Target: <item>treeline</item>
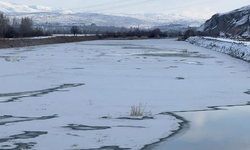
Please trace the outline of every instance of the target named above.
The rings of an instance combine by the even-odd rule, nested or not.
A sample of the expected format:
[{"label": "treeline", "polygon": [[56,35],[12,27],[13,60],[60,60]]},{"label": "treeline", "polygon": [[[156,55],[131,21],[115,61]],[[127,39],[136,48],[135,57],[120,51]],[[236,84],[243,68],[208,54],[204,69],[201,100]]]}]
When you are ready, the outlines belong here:
[{"label": "treeline", "polygon": [[142,30],[138,29],[132,30],[125,32],[107,32],[102,35],[104,39],[105,38],[123,38],[130,37],[147,38],[153,38],[170,37],[178,37],[183,35],[183,33],[179,31],[163,32],[159,29],[157,28],[158,29],[146,30]]},{"label": "treeline", "polygon": [[[93,23],[91,25],[77,26],[77,25],[63,25],[59,24],[59,25],[47,23],[48,24],[43,24],[39,25],[41,26],[47,31],[51,32],[53,34],[69,34],[73,32],[71,32],[72,26],[75,28],[76,26],[78,29],[78,34],[102,34],[106,32],[128,32],[131,28],[120,27],[110,26],[99,26]],[[135,29],[133,28],[132,28],[133,31]]]},{"label": "treeline", "polygon": [[[81,34],[107,34],[105,33],[112,34],[126,34],[124,33],[134,34],[136,31],[136,34],[145,34],[140,32],[141,31],[146,31],[149,29],[141,28],[138,32],[138,27],[129,27],[131,28],[124,27],[106,26],[99,26],[93,23],[90,25],[83,25],[85,26],[77,25],[66,25],[66,26],[59,24],[53,24],[48,23],[44,24],[40,24],[39,27],[41,27],[45,30],[53,34],[72,34],[74,33]],[[183,35],[184,30],[183,29],[177,30],[179,29],[174,29],[164,30],[164,32],[160,29],[162,33],[164,36],[169,37],[177,37],[181,35]],[[74,32],[72,33],[72,29],[73,29]]]},{"label": "treeline", "polygon": [[[196,31],[198,30],[192,29],[188,29],[188,30],[184,32],[183,36],[181,36],[180,35],[179,40],[185,40],[192,36],[206,36],[217,37],[221,37],[219,35],[215,35],[208,32]],[[228,35],[226,35],[223,37],[230,38],[230,36]],[[243,39],[247,39],[248,38],[240,37]]]},{"label": "treeline", "polygon": [[182,37],[181,35],[178,39],[179,40],[185,40],[192,36],[208,36],[210,35],[204,32],[198,31],[197,31],[194,29],[189,29],[185,31]]},{"label": "treeline", "polygon": [[43,36],[49,35],[47,34],[49,33],[45,33],[42,28],[37,28],[33,29],[33,21],[31,18],[27,17],[26,17],[19,19],[15,18],[11,19],[3,14],[4,13],[0,12],[0,37],[5,38],[11,38],[26,37]]}]

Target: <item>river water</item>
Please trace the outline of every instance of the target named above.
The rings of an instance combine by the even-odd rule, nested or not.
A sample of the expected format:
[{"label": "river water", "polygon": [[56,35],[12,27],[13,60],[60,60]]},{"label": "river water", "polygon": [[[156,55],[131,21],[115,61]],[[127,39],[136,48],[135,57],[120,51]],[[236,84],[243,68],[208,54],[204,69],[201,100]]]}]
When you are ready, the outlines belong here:
[{"label": "river water", "polygon": [[236,106],[234,107],[219,107],[220,110],[204,111],[183,112],[174,114],[179,116],[185,118],[184,127],[171,137],[161,141],[161,142],[148,146],[143,149],[164,150],[250,150],[250,106]]}]

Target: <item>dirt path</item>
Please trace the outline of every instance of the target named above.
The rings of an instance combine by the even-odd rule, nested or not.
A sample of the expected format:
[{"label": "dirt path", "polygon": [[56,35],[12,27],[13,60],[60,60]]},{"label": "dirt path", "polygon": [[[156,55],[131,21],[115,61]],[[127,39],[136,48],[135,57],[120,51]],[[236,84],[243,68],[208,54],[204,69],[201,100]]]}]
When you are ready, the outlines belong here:
[{"label": "dirt path", "polygon": [[40,39],[6,39],[1,39],[0,42],[0,47],[1,49],[6,48],[21,47],[32,46],[48,44],[66,43],[72,42],[89,41],[94,40],[98,40],[102,38],[95,36],[81,36],[77,37],[75,36],[69,37],[65,37],[61,36],[63,37],[56,37]]}]

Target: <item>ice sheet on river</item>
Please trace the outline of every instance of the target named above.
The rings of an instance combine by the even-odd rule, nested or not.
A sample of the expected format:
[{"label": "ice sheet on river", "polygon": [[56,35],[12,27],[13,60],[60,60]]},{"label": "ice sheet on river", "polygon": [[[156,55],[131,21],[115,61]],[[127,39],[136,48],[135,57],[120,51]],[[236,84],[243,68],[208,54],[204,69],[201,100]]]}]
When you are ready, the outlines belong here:
[{"label": "ice sheet on river", "polygon": [[[55,150],[68,149],[93,149],[102,147],[117,148],[129,148],[137,150],[148,144],[153,143],[171,134],[173,130],[178,129],[180,120],[170,115],[156,115],[162,112],[205,109],[209,106],[239,104],[246,104],[249,99],[249,94],[244,93],[250,88],[249,64],[229,56],[198,47],[185,42],[178,42],[174,40],[162,39],[163,40],[95,41],[64,44],[47,45],[32,47],[0,50],[0,96],[0,102],[10,98],[2,95],[13,93],[38,94],[34,96],[25,95],[9,103],[0,103],[0,116],[9,115],[13,116],[32,117],[51,116],[57,113],[57,117],[50,119],[8,123],[0,127],[0,138],[3,139],[15,135],[23,134],[23,131],[36,131],[48,133],[33,138],[16,140],[0,143],[0,146],[9,146],[13,147],[18,143],[35,143],[33,149],[46,150],[51,149]],[[146,104],[145,111],[154,119],[129,119],[131,106],[141,103]],[[62,88],[57,91],[44,94],[39,94],[43,90],[56,88],[67,84],[85,84],[81,86]],[[70,125],[79,128],[92,130],[73,130]],[[94,130],[100,127],[108,127],[102,130]]]}]

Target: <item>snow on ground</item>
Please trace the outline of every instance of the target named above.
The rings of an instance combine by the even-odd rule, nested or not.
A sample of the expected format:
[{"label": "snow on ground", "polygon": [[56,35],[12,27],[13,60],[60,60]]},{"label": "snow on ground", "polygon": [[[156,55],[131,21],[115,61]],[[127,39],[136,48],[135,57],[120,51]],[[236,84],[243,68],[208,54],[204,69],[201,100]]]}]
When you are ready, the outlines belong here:
[{"label": "snow on ground", "polygon": [[224,42],[232,43],[237,44],[244,44],[242,45],[250,46],[250,42],[244,41],[239,41],[230,39],[222,38],[207,37],[206,37],[204,37],[205,39],[216,40]]},{"label": "snow on ground", "polygon": [[[245,94],[249,88],[250,79],[248,63],[223,54],[192,45],[186,42],[179,42],[172,39],[162,39],[160,40],[127,40],[111,41],[105,40],[60,44],[38,46],[21,48],[5,49],[0,50],[0,117],[0,147],[6,146],[16,147],[17,143],[27,143],[33,145],[32,149],[46,150],[79,149],[98,148],[102,146],[116,146],[138,150],[147,144],[155,142],[162,138],[169,136],[174,130],[178,129],[180,121],[169,115],[156,115],[162,112],[166,112],[186,110],[198,110],[205,109],[209,106],[240,104],[245,104],[249,99],[249,95]],[[129,119],[131,106],[138,104],[142,102],[145,106],[145,112],[152,113],[153,119],[135,120]],[[43,132],[33,137],[27,135],[19,136],[26,131],[32,132],[37,131]],[[18,117],[32,117],[37,119],[23,121],[28,118],[16,118]],[[20,122],[3,123],[12,120]],[[54,116],[50,118],[42,116]],[[3,115],[12,115],[13,117]]]},{"label": "snow on ground", "polygon": [[219,38],[205,37],[191,37],[186,40],[192,44],[211,49],[215,51],[231,55],[231,56],[235,57],[248,61],[250,61],[250,42],[239,41],[228,39]]}]

